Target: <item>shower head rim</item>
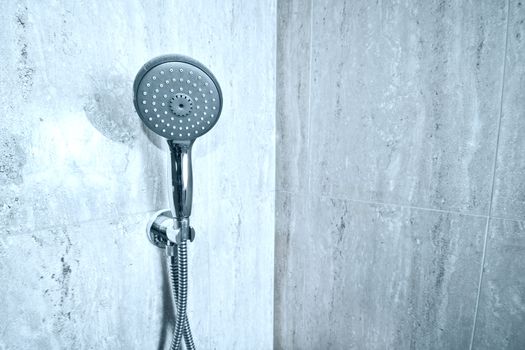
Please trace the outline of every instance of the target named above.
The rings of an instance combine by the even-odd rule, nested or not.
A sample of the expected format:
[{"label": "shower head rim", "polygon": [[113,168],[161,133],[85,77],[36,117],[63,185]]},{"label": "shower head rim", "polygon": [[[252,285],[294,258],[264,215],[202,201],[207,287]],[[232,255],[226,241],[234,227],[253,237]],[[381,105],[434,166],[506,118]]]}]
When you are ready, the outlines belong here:
[{"label": "shower head rim", "polygon": [[[204,64],[193,58],[179,54],[167,54],[155,57],[145,63],[138,72],[135,77],[133,85],[133,101],[136,112],[143,121],[143,116],[140,110],[138,100],[138,89],[143,79],[149,71],[162,64],[172,62],[179,62],[191,65],[201,70],[208,76],[215,86],[218,93],[218,97],[219,101],[217,113],[217,118],[214,118],[213,122],[207,130],[196,137],[191,137],[190,140],[193,141],[197,138],[209,132],[215,125],[220,118],[222,110],[223,100],[222,91],[217,79],[214,75]],[[161,135],[158,136],[162,137],[174,142],[185,142],[167,138]]]}]

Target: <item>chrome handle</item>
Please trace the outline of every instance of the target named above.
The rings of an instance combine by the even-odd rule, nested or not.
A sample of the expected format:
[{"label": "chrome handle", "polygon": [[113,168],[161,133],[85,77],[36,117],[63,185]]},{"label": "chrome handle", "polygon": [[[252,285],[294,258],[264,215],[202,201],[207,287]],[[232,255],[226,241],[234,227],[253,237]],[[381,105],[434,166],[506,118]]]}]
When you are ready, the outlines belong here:
[{"label": "chrome handle", "polygon": [[191,214],[193,182],[192,176],[191,149],[194,141],[176,142],[170,140],[168,143],[170,149],[171,159],[170,165],[168,168],[171,181],[171,188],[172,194],[170,197],[170,208],[175,219],[180,222],[188,218]]}]

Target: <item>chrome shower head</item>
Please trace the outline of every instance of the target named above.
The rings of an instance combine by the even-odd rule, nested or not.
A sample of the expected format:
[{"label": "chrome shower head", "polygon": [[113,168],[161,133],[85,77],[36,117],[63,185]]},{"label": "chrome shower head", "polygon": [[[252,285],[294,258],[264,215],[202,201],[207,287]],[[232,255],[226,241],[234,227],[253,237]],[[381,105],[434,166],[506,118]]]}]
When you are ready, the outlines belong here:
[{"label": "chrome shower head", "polygon": [[171,164],[169,168],[171,180],[171,188],[170,205],[173,216],[184,233],[184,237],[190,237],[189,220],[192,204],[192,179],[191,150],[194,140],[198,137],[208,132],[217,122],[221,113],[222,105],[222,94],[219,84],[211,72],[203,65],[194,59],[180,55],[163,55],[148,61],[138,73],[135,79],[133,87],[135,108],[137,113],[147,127],[155,133],[167,139],[170,150]]},{"label": "chrome shower head", "polygon": [[221,113],[222,103],[222,92],[216,79],[206,67],[194,59],[180,55],[163,55],[148,61],[137,74],[134,83],[134,104],[137,113],[147,127],[158,135],[175,142],[193,140],[209,131],[218,120]]},{"label": "chrome shower head", "polygon": [[[178,286],[174,292],[177,309],[177,316],[171,349],[179,349],[182,335],[184,336],[187,349],[195,349],[186,313],[187,283],[187,263],[186,240],[193,240],[195,231],[190,225],[193,183],[191,153],[192,146],[196,138],[205,134],[216,124],[221,113],[222,103],[222,94],[219,84],[211,72],[196,60],[180,55],[163,55],[148,61],[137,74],[133,86],[135,110],[145,125],[155,133],[167,139],[170,155],[169,177],[171,181],[169,202],[172,215],[167,215],[164,210],[149,224],[147,231],[151,241],[156,245],[164,246],[170,259],[170,273],[173,283]],[[166,226],[162,223],[169,220]],[[159,234],[160,239],[154,238]]]}]

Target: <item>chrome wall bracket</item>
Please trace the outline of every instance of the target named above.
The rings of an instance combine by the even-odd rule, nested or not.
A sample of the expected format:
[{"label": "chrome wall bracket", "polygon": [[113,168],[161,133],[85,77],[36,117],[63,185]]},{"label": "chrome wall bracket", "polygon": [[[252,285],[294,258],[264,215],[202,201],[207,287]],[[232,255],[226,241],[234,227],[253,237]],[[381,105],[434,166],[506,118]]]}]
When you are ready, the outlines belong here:
[{"label": "chrome wall bracket", "polygon": [[188,240],[193,241],[195,237],[195,230],[191,227],[188,226],[188,220],[179,221],[174,219],[170,209],[162,209],[153,214],[148,223],[147,222],[146,232],[148,239],[152,244],[161,249],[166,249],[166,247],[175,245],[183,240]]}]

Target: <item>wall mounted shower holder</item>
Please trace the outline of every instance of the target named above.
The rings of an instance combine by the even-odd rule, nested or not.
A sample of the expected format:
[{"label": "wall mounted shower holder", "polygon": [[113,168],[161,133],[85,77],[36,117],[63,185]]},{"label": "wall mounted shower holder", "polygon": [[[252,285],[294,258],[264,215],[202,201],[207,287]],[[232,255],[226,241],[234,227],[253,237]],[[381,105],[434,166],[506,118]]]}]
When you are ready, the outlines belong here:
[{"label": "wall mounted shower holder", "polygon": [[[152,244],[161,249],[166,249],[167,246],[173,246],[179,243],[184,239],[182,226],[180,221],[174,219],[170,209],[162,209],[153,214],[147,224],[146,231],[148,239]],[[186,238],[193,242],[195,236],[195,231],[193,227],[189,227],[189,237]]]}]

